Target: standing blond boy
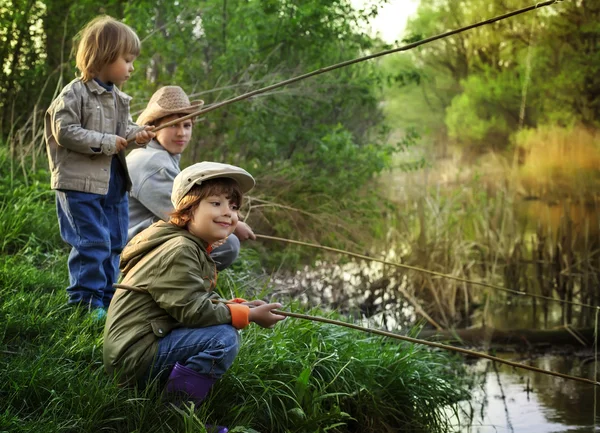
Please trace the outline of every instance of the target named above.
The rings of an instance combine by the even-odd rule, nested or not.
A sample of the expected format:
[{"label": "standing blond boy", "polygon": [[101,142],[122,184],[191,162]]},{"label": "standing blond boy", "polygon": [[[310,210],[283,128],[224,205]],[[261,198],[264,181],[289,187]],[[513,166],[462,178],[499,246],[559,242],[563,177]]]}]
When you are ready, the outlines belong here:
[{"label": "standing blond boy", "polygon": [[155,135],[132,123],[129,111],[130,97],[117,88],[131,77],[133,62],[140,52],[140,40],[130,27],[108,16],[102,16],[93,20],[83,28],[75,62],[82,75],[64,87],[60,94],[52,103],[45,116],[45,136],[51,173],[51,188],[56,190],[58,219],[62,238],[72,247],[68,262],[70,284],[67,289],[70,304],[82,305],[92,310],[97,318],[103,318],[114,292],[112,286],[118,275],[119,255],[126,243],[128,222],[127,192],[131,186],[124,153],[128,138],[135,137],[137,144],[146,144]]}]

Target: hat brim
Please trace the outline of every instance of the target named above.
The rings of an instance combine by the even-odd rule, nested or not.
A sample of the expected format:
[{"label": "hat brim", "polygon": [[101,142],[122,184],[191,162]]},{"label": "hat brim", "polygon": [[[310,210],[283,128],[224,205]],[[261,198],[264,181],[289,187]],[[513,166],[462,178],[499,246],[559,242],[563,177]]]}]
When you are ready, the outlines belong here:
[{"label": "hat brim", "polygon": [[255,185],[255,181],[253,177],[249,175],[243,173],[231,171],[232,172],[224,172],[216,174],[212,174],[206,175],[199,179],[188,187],[186,193],[195,185],[198,185],[207,180],[217,178],[230,178],[236,181],[239,185],[242,193],[246,193],[252,189],[253,189]]},{"label": "hat brim", "polygon": [[204,100],[194,100],[196,101],[191,101],[190,106],[184,108],[168,109],[159,106],[155,104],[145,109],[139,116],[136,123],[141,126],[147,125],[155,121],[164,117],[176,114],[184,114],[186,115],[191,114],[199,110],[204,104]]},{"label": "hat brim", "polygon": [[251,175],[238,172],[230,171],[232,172],[224,172],[213,174],[208,174],[203,176],[195,181],[190,183],[182,190],[178,199],[177,203],[173,203],[174,207],[176,208],[183,197],[188,194],[191,189],[196,185],[201,185],[203,181],[218,178],[230,178],[236,181],[240,187],[241,192],[244,194],[248,192],[254,188],[255,184],[255,180]]}]

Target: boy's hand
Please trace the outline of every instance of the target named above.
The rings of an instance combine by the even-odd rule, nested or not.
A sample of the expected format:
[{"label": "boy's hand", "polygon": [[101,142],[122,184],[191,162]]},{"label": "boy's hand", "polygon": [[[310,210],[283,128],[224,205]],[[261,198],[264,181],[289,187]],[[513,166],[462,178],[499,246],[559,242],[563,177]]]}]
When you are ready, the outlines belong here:
[{"label": "boy's hand", "polygon": [[256,323],[260,326],[266,328],[271,328],[278,322],[285,319],[285,316],[283,316],[272,313],[272,310],[278,309],[282,307],[282,305],[278,303],[265,304],[260,305],[250,309],[249,314],[249,320]]},{"label": "boy's hand", "polygon": [[118,136],[116,136],[116,144],[115,153],[118,153],[123,150],[126,149],[128,144],[126,139],[122,137]]},{"label": "boy's hand", "polygon": [[135,134],[135,140],[136,144],[141,145],[147,144],[151,139],[155,137],[156,134],[153,132],[149,130],[154,128],[151,126],[145,126],[145,129]]},{"label": "boy's hand", "polygon": [[266,303],[266,302],[262,300],[255,300],[251,301],[243,302],[242,305],[246,305],[252,307],[256,307],[267,304]]},{"label": "boy's hand", "polygon": [[241,221],[238,221],[237,226],[234,232],[234,233],[238,238],[241,242],[245,241],[249,239],[256,240],[256,237],[254,233],[250,227],[245,223]]}]

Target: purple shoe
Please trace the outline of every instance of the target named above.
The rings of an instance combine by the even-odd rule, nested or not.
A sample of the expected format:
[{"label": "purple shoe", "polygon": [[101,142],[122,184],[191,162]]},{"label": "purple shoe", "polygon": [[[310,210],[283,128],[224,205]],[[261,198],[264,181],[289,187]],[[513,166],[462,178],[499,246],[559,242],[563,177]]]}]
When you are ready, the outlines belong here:
[{"label": "purple shoe", "polygon": [[[176,363],[169,376],[165,389],[168,394],[174,394],[191,400],[198,405],[205,399],[216,380],[205,375],[200,374],[194,370],[177,363]],[[206,425],[208,433],[226,433],[229,431],[227,427]]]},{"label": "purple shoe", "polygon": [[178,363],[176,363],[171,372],[166,385],[166,392],[172,394],[182,394],[189,398],[196,403],[201,403],[206,397],[208,393],[216,381],[216,379],[208,377]]}]

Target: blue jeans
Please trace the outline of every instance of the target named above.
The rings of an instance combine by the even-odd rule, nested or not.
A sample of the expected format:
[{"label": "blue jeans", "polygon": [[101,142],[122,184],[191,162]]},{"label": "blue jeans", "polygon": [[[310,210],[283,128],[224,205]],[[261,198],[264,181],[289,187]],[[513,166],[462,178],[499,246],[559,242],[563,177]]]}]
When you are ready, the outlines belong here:
[{"label": "blue jeans", "polygon": [[56,197],[58,221],[62,238],[72,247],[68,261],[70,284],[67,290],[70,304],[81,304],[91,308],[108,307],[114,293],[113,284],[117,279],[120,254],[126,244],[128,221],[128,201],[123,167],[117,157],[112,158],[109,189],[107,195],[102,195],[69,190],[57,190]]},{"label": "blue jeans", "polygon": [[218,247],[211,251],[210,256],[215,263],[218,271],[222,271],[232,265],[237,258],[239,254],[240,248],[240,242],[236,235],[232,234],[226,239],[226,242],[224,244]]},{"label": "blue jeans", "polygon": [[166,383],[169,374],[176,362],[194,370],[199,373],[216,379],[220,378],[230,367],[233,363],[239,350],[240,341],[238,332],[233,326],[224,324],[200,328],[178,328],[173,330],[167,335],[159,340],[159,345],[153,366],[142,381],[142,386],[157,377],[161,384]]}]

